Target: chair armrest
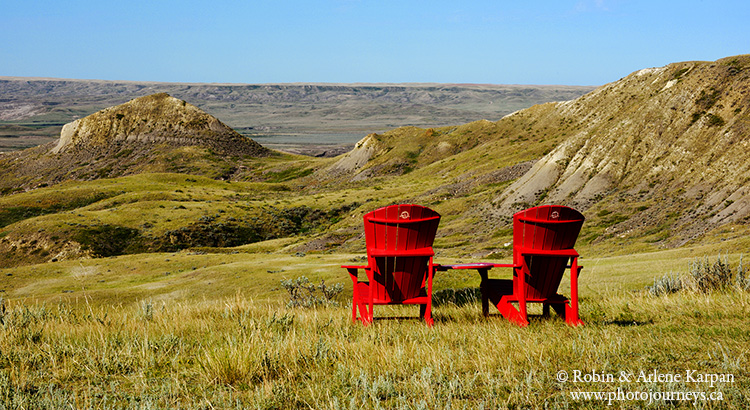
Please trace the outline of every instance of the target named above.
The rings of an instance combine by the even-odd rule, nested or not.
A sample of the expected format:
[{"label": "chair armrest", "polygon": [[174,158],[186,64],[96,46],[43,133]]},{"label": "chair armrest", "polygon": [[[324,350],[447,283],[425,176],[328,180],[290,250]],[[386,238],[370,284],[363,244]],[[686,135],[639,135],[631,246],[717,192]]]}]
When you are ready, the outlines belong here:
[{"label": "chair armrest", "polygon": [[517,268],[523,266],[519,264],[493,264],[492,263],[493,267],[512,268]]},{"label": "chair armrest", "polygon": [[[370,270],[370,266],[348,265],[341,265],[341,267],[347,269],[348,272],[355,286],[358,280],[358,270],[363,268],[366,272]],[[368,274],[368,278],[369,280],[369,276]]]},{"label": "chair armrest", "polygon": [[471,263],[467,264],[463,264],[441,265],[435,265],[436,270],[445,271],[453,269],[490,269],[495,266],[495,264],[489,263]]}]

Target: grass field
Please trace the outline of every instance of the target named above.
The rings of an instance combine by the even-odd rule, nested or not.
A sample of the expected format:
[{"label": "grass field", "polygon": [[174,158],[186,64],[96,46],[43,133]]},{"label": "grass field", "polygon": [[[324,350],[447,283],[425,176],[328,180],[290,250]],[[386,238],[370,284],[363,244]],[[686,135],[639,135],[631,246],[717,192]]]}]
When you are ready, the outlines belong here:
[{"label": "grass field", "polygon": [[[613,395],[613,408],[747,408],[750,403],[749,358],[750,354],[750,293],[732,287],[709,293],[681,292],[659,297],[650,296],[645,287],[667,272],[685,273],[691,260],[718,248],[699,247],[637,255],[582,259],[585,266],[581,282],[581,316],[587,325],[573,329],[556,319],[533,319],[529,328],[519,328],[496,315],[483,319],[478,304],[437,306],[434,310],[436,325],[430,329],[418,320],[378,320],[370,327],[350,323],[351,283],[340,266],[360,254],[286,254],[277,250],[291,239],[253,245],[221,253],[188,251],[124,256],[28,266],[0,271],[0,285],[5,296],[0,337],[0,402],[6,408],[411,408],[601,408],[607,401],[573,397],[578,392],[601,391]],[[281,281],[306,276],[314,283],[344,284],[339,307],[289,308]],[[435,277],[435,291],[478,286],[478,274],[453,270]],[[417,309],[379,307],[375,316],[416,316]],[[707,399],[684,396],[685,392],[705,393]],[[739,254],[726,256],[733,267],[738,264]],[[664,401],[664,391],[683,394]],[[562,372],[567,372],[569,380],[560,382]],[[436,262],[455,262],[447,257]]]}]

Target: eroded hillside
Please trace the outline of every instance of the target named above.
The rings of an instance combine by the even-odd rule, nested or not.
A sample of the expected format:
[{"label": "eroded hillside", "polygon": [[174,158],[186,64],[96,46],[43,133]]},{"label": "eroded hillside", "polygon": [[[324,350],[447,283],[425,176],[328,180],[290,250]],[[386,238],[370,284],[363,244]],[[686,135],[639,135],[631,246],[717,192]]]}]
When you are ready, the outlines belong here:
[{"label": "eroded hillside", "polygon": [[132,100],[124,104],[108,108],[67,124],[63,127],[56,145],[51,151],[52,154],[71,152],[91,152],[98,156],[105,156],[112,147],[130,146],[147,144],[164,143],[174,146],[204,146],[212,149],[223,155],[246,156],[260,157],[269,155],[269,151],[251,139],[243,137],[217,119],[185,101],[172,97],[165,93],[159,93]]},{"label": "eroded hillside", "polygon": [[[492,232],[509,228],[509,215],[525,207],[545,203],[566,204],[585,211],[591,220],[583,239],[590,243],[617,243],[619,247],[637,244],[659,247],[670,247],[705,238],[705,234],[724,226],[745,225],[750,215],[750,111],[750,56],[737,56],[713,62],[688,62],[641,70],[572,101],[539,105],[510,115],[497,122],[482,121],[461,126],[435,129],[400,129],[368,137],[321,174],[337,180],[355,181],[380,176],[409,174],[401,178],[410,179],[412,171],[427,178],[451,175],[448,183],[435,187],[427,179],[425,192],[458,193],[469,205],[466,215],[478,214],[482,229],[470,224],[462,228],[467,232],[483,232],[480,243],[498,243],[491,239]],[[509,180],[498,175],[521,177],[508,186],[501,186]],[[426,195],[415,195],[411,198],[424,200]],[[437,197],[428,195],[426,199],[435,203]]]},{"label": "eroded hillside", "polygon": [[556,104],[556,114],[576,130],[551,153],[540,160],[531,171],[511,186],[497,201],[501,209],[511,211],[542,197],[548,202],[567,203],[582,209],[594,208],[601,212],[622,215],[622,221],[608,228],[607,234],[622,237],[656,234],[652,239],[678,246],[720,225],[745,221],[750,212],[750,56],[739,56],[712,62],[689,62],[638,71],[617,82],[609,84],[577,100]]}]

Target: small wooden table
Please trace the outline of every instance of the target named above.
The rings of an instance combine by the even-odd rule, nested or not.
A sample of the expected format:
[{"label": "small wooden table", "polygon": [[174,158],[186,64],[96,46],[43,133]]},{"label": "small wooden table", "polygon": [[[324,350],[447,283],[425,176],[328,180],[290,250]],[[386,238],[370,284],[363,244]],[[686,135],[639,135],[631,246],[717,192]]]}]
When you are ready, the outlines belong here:
[{"label": "small wooden table", "polygon": [[[489,304],[488,283],[489,279],[488,274],[489,270],[495,267],[507,267],[512,268],[517,265],[511,264],[481,263],[470,263],[468,264],[434,265],[437,271],[445,271],[453,269],[475,269],[479,272],[481,279],[480,286],[480,290],[482,297],[482,313],[485,317],[489,316]],[[510,282],[511,286],[510,292],[512,293],[512,282]]]}]

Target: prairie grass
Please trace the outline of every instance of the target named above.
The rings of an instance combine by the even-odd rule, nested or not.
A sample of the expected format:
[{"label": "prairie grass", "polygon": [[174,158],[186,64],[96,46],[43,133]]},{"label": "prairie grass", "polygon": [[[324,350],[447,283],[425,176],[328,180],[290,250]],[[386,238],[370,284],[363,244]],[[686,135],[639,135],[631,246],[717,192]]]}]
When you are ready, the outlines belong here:
[{"label": "prairie grass", "polygon": [[[95,307],[87,301],[78,304],[5,302],[0,335],[0,401],[4,408],[404,408],[600,408],[602,402],[572,400],[569,391],[603,390],[651,391],[656,390],[722,392],[723,402],[698,402],[700,408],[746,408],[750,403],[750,322],[750,293],[735,291],[702,295],[685,293],[652,298],[644,293],[627,293],[582,301],[583,327],[569,328],[559,320],[535,318],[528,328],[519,328],[496,316],[484,319],[477,304],[454,307],[446,305],[435,310],[435,327],[429,328],[417,320],[378,320],[368,327],[350,323],[350,310],[346,307],[289,310],[280,303],[257,302],[241,295],[196,303],[142,301],[133,304]],[[561,371],[591,373],[648,372],[733,374],[733,383],[649,383],[644,381],[560,383],[555,376]],[[381,307],[375,316],[416,316],[417,309]],[[654,408],[693,407],[693,402],[659,402]],[[615,407],[644,406],[644,402],[615,402]]]},{"label": "prairie grass", "polygon": [[[475,272],[447,271],[435,276],[435,293],[449,295],[466,293],[466,298],[452,297],[433,310],[436,325],[430,329],[417,319],[385,319],[417,316],[418,307],[375,307],[376,322],[368,327],[351,323],[351,283],[340,266],[360,254],[313,254],[301,256],[279,252],[290,243],[279,239],[220,253],[189,251],[61,262],[0,270],[1,309],[0,324],[0,408],[244,408],[275,409],[298,408],[403,408],[407,409],[602,408],[602,401],[573,400],[571,391],[677,391],[721,392],[723,401],[669,402],[615,401],[612,407],[650,407],[747,408],[750,404],[750,321],[750,294],[734,285],[710,293],[680,292],[654,297],[645,288],[663,273],[688,271],[695,256],[710,248],[692,248],[636,255],[585,259],[580,290],[583,327],[571,328],[557,319],[533,318],[529,328],[518,328],[495,314],[485,320],[471,291],[480,284]],[[560,371],[618,375],[622,372],[680,374],[693,370],[710,374],[732,374],[734,382],[707,383],[630,381],[561,383],[555,378]],[[329,304],[310,309],[287,307],[288,293],[280,283],[305,276],[314,284],[343,285],[338,307]],[[730,254],[723,257],[737,267],[741,255]],[[441,256],[437,263],[452,263],[457,260]],[[491,271],[493,277],[508,277],[509,273]],[[567,293],[567,279],[563,279],[562,293]],[[537,305],[529,313],[542,313]]]}]

